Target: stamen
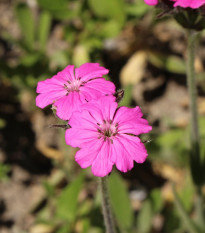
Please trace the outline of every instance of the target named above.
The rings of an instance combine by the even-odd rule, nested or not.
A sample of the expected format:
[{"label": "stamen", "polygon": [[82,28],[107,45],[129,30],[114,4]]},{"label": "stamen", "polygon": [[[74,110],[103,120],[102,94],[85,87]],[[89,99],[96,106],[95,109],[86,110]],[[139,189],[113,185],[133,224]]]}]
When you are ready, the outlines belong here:
[{"label": "stamen", "polygon": [[67,89],[68,89],[68,87],[65,83],[64,85],[64,88]]},{"label": "stamen", "polygon": [[[112,120],[107,120],[109,121],[103,120],[103,123],[97,123],[98,127],[97,130],[100,135],[100,139],[102,136],[104,140],[108,139],[109,137],[110,141],[114,135],[115,137],[118,133],[118,127],[117,129],[118,123],[114,125]],[[110,142],[113,143],[113,140]]]}]

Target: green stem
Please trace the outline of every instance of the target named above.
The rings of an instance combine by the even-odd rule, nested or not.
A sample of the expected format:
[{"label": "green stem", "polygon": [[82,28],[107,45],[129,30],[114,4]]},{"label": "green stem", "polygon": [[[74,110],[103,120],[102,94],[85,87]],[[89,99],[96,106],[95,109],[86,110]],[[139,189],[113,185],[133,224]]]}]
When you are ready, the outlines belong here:
[{"label": "green stem", "polygon": [[194,60],[195,62],[195,48],[197,35],[198,34],[193,31],[189,30],[191,31],[188,31],[188,38],[187,59],[187,78],[189,97],[190,101],[191,123],[191,158],[190,158],[192,170],[192,176],[196,186],[196,216],[197,220],[200,225],[203,225],[203,218],[204,220],[203,211],[203,198],[201,189],[202,189],[201,185],[199,181],[201,178],[201,173],[200,175],[201,170],[200,157],[200,148],[199,143],[200,139],[199,134],[198,120],[197,101],[197,89],[195,73]]},{"label": "green stem", "polygon": [[205,229],[204,218],[204,212],[203,203],[204,205],[203,201],[203,197],[202,190],[201,186],[199,186],[195,189],[197,189],[196,200],[196,218],[198,225],[199,223],[199,227],[202,231],[203,233]]},{"label": "green stem", "polygon": [[104,220],[106,229],[106,233],[116,233],[116,232],[113,219],[110,203],[108,191],[107,182],[107,177],[100,177],[100,190],[102,198],[102,204]]},{"label": "green stem", "polygon": [[191,138],[193,154],[196,156],[199,154],[199,138],[198,121],[197,102],[197,92],[196,81],[194,64],[195,58],[195,49],[196,35],[198,35],[194,32],[190,31],[188,33],[188,41],[187,60],[187,78],[189,95],[190,101],[191,121]]}]

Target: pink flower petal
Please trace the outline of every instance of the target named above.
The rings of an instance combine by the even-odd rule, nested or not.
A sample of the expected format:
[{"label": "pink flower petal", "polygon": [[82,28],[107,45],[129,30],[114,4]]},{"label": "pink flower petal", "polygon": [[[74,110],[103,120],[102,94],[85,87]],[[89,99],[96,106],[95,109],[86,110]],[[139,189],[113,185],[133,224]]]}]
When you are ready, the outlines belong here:
[{"label": "pink flower petal", "polygon": [[105,80],[104,78],[98,78],[87,82],[86,84],[86,88],[87,88],[91,90],[95,90],[101,94],[99,96],[99,94],[95,97],[103,96],[101,95],[106,95],[115,93],[115,84],[114,86],[113,82]]},{"label": "pink flower petal", "polygon": [[103,120],[103,116],[101,110],[102,109],[99,109],[98,105],[98,101],[91,101],[87,103],[82,106],[82,109],[88,111],[94,122],[99,123]]},{"label": "pink flower petal", "polygon": [[104,95],[114,94],[115,92],[115,86],[112,82],[108,81],[103,78],[99,78],[87,82],[84,86],[80,88],[80,91],[85,94],[87,100],[89,101],[93,99],[97,99]]},{"label": "pink flower petal", "polygon": [[61,89],[63,90],[55,91],[53,91],[40,94],[36,97],[36,106],[41,107],[39,108],[43,108],[49,105],[54,103],[56,100],[57,99],[58,99],[65,95],[66,91],[66,90]]},{"label": "pink flower petal", "polygon": [[91,167],[92,172],[95,176],[102,177],[106,176],[107,175],[111,172],[113,166],[113,162],[111,162],[110,157],[110,153],[111,147],[110,142],[109,140],[105,140],[107,141],[103,142],[101,149],[99,150],[97,155],[93,163],[92,164],[92,169]]},{"label": "pink flower petal", "polygon": [[[58,117],[62,119],[63,120],[68,120],[71,116],[73,112],[77,111],[81,111],[81,106],[83,103],[81,98],[80,97],[80,93],[76,92],[71,92],[67,95],[69,96],[65,96],[60,99],[56,101],[54,105],[57,109],[56,113]],[[84,103],[86,102],[84,99]]]},{"label": "pink flower petal", "polygon": [[96,78],[100,78],[104,75],[105,75],[110,71],[106,69],[103,67],[99,67],[101,66],[97,63],[86,63],[80,66],[80,67],[75,69],[75,74],[76,78],[80,78],[84,81],[87,81]]},{"label": "pink flower petal", "polygon": [[118,106],[118,105],[115,101],[115,97],[111,96],[106,96],[108,97],[103,97],[100,99],[100,103],[101,109],[103,116],[104,119],[108,121],[113,119],[115,113]]},{"label": "pink flower petal", "polygon": [[124,145],[124,139],[120,136],[113,138],[113,143],[111,147],[111,161],[116,164],[117,169],[123,172],[126,172],[132,169],[133,167],[133,159],[130,155],[129,148],[129,143],[126,142]]},{"label": "pink flower petal", "polygon": [[54,91],[60,91],[64,90],[63,81],[56,78],[58,76],[55,76],[50,79],[44,80],[45,81],[40,81],[38,82],[36,92],[39,93],[44,93]]},{"label": "pink flower petal", "polygon": [[100,98],[97,100],[93,100],[83,105],[83,109],[84,109],[90,112],[90,113],[97,122],[100,123],[104,121],[102,120],[106,120],[109,121],[113,119],[114,115],[118,105],[115,101],[115,97],[111,95],[109,96],[104,96]]},{"label": "pink flower petal", "polygon": [[189,7],[194,9],[197,8],[198,8],[205,4],[205,0],[176,0],[176,4],[175,2],[174,7],[180,6],[181,7],[185,8]]},{"label": "pink flower petal", "polygon": [[84,147],[90,147],[90,142],[98,140],[99,134],[97,130],[97,124],[92,122],[94,120],[93,119],[87,111],[82,111],[84,112],[74,112],[76,113],[71,116],[69,123],[71,126],[71,128],[67,130],[65,135],[66,141],[67,144],[72,146],[75,147],[83,148]]},{"label": "pink flower petal", "polygon": [[100,140],[96,139],[98,140],[94,140],[88,145],[90,146],[82,149],[81,149],[76,153],[75,158],[76,162],[83,168],[86,168],[92,165],[92,164],[96,158],[98,154],[101,149],[103,142],[103,140]]},{"label": "pink flower petal", "polygon": [[127,149],[127,150],[131,158],[138,163],[142,163],[146,160],[147,156],[148,156],[147,151],[144,145],[140,140],[139,138],[134,136],[128,135],[122,135],[120,136],[120,140],[124,146],[125,144]]},{"label": "pink flower petal", "polygon": [[75,127],[76,128],[81,129],[85,129],[96,130],[98,125],[97,126],[97,121],[94,120],[94,119],[87,110],[83,110],[82,112],[75,112],[75,114],[73,114],[69,121],[69,123],[70,125]]},{"label": "pink flower petal", "polygon": [[133,108],[124,107],[120,107],[116,112],[113,123],[118,124],[118,127],[119,133],[128,133],[132,134],[137,135],[144,133],[147,133],[152,130],[152,127],[148,125],[148,121],[140,117],[143,115],[140,108],[139,107]]},{"label": "pink flower petal", "polygon": [[68,65],[65,69],[57,73],[57,77],[60,79],[61,79],[65,81],[71,81],[75,79],[74,70],[74,65]]},{"label": "pink flower petal", "polygon": [[153,6],[158,4],[158,0],[144,0],[144,2],[148,5],[153,5]]},{"label": "pink flower petal", "polygon": [[98,135],[96,131],[94,131],[83,129],[80,130],[75,128],[71,128],[71,129],[66,130],[65,139],[66,137],[66,144],[71,145],[73,147],[83,148],[89,146],[89,142],[90,144],[93,140],[97,140],[98,139]]}]

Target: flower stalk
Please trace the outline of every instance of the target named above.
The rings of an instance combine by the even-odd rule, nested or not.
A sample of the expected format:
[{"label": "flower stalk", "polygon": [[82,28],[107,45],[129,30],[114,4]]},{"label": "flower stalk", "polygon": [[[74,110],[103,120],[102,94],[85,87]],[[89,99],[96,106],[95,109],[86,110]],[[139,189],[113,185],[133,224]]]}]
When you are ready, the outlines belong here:
[{"label": "flower stalk", "polygon": [[108,191],[107,182],[107,178],[106,176],[104,177],[100,177],[99,180],[100,185],[100,189],[102,200],[102,205],[104,221],[106,229],[106,233],[116,233],[115,227],[112,214],[112,210],[111,209],[109,196]]},{"label": "flower stalk", "polygon": [[199,138],[198,121],[197,102],[197,92],[196,81],[194,64],[195,58],[195,46],[196,38],[197,34],[194,32],[190,30],[189,32],[188,30],[188,40],[187,59],[187,79],[190,102],[191,120],[191,139],[193,155],[196,156],[199,154]]},{"label": "flower stalk", "polygon": [[196,186],[196,219],[199,224],[199,225],[203,226],[204,224],[203,207],[202,184],[203,183],[201,173],[202,172],[201,167],[202,167],[200,161],[200,140],[198,123],[197,98],[197,89],[195,71],[194,65],[195,57],[195,49],[196,45],[197,33],[189,29],[188,34],[187,59],[187,79],[188,89],[190,102],[191,122],[190,120],[191,128],[190,134],[191,138],[191,157],[190,159],[192,175],[193,180]]}]

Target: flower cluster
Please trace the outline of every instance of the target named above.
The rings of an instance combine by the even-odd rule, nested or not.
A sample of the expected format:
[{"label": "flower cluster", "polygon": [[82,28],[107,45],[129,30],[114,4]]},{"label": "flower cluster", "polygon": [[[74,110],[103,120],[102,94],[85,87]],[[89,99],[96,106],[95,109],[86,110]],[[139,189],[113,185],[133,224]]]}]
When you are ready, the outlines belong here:
[{"label": "flower cluster", "polygon": [[38,82],[37,91],[38,95],[36,99],[36,105],[41,108],[51,104],[56,108],[56,113],[59,118],[69,121],[70,128],[66,130],[65,136],[67,144],[81,149],[76,154],[75,159],[82,168],[86,168],[90,166],[94,175],[102,177],[108,175],[111,171],[114,164],[120,171],[125,172],[133,168],[134,162],[143,163],[148,155],[145,147],[137,135],[144,133],[148,133],[152,128],[145,119],[142,118],[142,113],[139,107],[134,108],[122,107],[118,107],[115,95],[115,85],[111,82],[105,80],[102,76],[108,73],[108,70],[103,67],[100,67],[98,63],[87,63],[75,69],[72,65],[68,66],[62,71],[50,79]]},{"label": "flower cluster", "polygon": [[[205,4],[205,0],[170,0],[168,1],[173,2],[173,6],[175,7],[179,6],[183,8],[187,8],[187,7],[195,9],[200,7],[204,5]],[[158,4],[158,0],[144,0],[146,4],[151,5],[156,5]]]}]

